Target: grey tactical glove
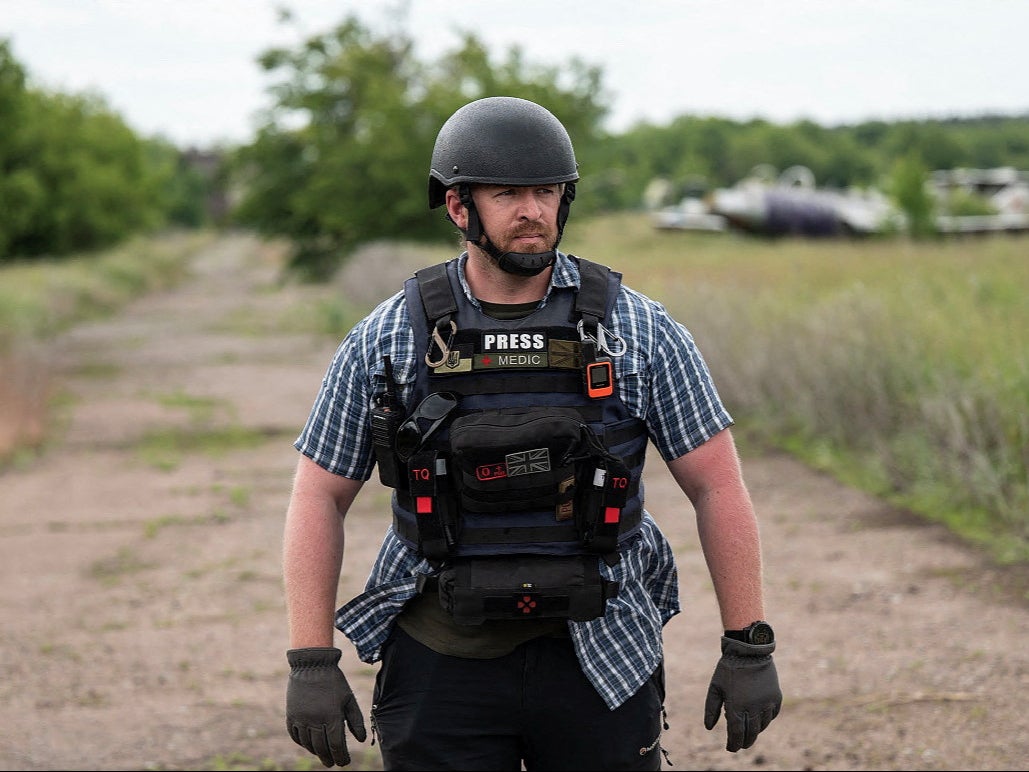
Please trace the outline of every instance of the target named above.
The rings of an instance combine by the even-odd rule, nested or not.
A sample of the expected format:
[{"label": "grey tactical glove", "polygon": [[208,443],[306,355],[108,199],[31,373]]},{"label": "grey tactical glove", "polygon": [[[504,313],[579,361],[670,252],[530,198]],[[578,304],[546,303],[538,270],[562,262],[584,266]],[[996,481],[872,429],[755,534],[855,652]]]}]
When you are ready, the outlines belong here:
[{"label": "grey tactical glove", "polygon": [[287,659],[291,668],[286,695],[286,729],[295,742],[317,756],[325,767],[346,766],[351,762],[343,729],[344,721],[358,742],[365,742],[367,735],[362,714],[352,691],[338,665],[342,651],[331,646],[287,650]]},{"label": "grey tactical glove", "polygon": [[705,707],[704,725],[709,731],[715,727],[724,704],[727,728],[726,750],[732,752],[751,747],[761,733],[780,712],[782,695],[775,666],[771,656],[776,644],[753,645],[722,636],[721,641],[722,655],[714,671],[708,691]]}]

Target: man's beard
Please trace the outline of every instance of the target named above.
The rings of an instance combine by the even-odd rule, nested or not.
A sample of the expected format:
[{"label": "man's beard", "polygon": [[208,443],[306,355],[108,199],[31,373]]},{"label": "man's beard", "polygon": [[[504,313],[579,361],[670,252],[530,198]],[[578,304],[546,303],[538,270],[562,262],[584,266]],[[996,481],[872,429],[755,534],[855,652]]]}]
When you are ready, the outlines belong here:
[{"label": "man's beard", "polygon": [[[558,242],[557,228],[534,222],[531,227],[521,226],[503,234],[500,239],[494,238],[483,230],[484,235],[501,253],[512,252],[531,254],[537,254],[555,250]],[[529,244],[516,244],[515,239],[527,235],[538,235],[542,237],[542,243],[536,242]]]},{"label": "man's beard", "polygon": [[[550,232],[546,227],[535,226],[530,228],[523,225],[506,234],[505,242],[508,247],[513,246],[514,239],[522,235],[538,235],[544,239],[543,243],[519,244],[520,249],[516,251],[509,249],[505,250],[498,247],[484,230],[480,239],[475,243],[477,247],[494,260],[500,269],[508,273],[523,276],[536,276],[556,261],[556,248],[559,238],[555,233],[552,239],[546,239]],[[526,248],[530,251],[520,251]]]}]

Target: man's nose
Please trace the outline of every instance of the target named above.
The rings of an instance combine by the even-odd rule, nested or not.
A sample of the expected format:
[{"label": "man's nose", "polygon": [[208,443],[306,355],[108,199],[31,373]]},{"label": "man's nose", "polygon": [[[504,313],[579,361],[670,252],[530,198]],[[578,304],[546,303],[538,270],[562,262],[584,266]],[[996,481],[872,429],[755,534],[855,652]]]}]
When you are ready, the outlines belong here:
[{"label": "man's nose", "polygon": [[533,220],[539,219],[542,215],[543,209],[533,192],[527,191],[519,196],[518,203],[518,217]]}]

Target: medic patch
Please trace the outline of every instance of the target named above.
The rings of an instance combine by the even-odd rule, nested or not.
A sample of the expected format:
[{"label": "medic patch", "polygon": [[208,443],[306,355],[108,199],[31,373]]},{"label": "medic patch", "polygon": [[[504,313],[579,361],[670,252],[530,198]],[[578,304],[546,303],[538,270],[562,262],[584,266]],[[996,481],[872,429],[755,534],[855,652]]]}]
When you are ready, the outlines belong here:
[{"label": "medic patch", "polygon": [[473,369],[511,369],[546,368],[549,364],[549,356],[545,353],[530,353],[498,352],[493,354],[484,354],[476,355],[472,364]]}]

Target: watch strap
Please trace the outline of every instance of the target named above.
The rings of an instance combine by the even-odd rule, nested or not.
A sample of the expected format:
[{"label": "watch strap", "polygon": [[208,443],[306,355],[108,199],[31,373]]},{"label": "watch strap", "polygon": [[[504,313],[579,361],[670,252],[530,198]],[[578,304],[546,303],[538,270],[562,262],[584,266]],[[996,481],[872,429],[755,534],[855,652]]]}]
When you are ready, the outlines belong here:
[{"label": "watch strap", "polygon": [[[725,637],[745,643],[750,644],[765,644],[774,642],[774,632],[769,624],[763,620],[757,620],[740,630],[724,630],[723,633]],[[755,629],[760,626],[762,628],[760,636],[761,640],[753,640]]]}]

